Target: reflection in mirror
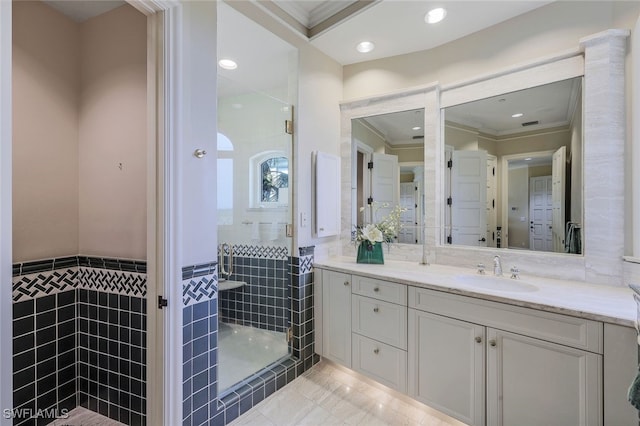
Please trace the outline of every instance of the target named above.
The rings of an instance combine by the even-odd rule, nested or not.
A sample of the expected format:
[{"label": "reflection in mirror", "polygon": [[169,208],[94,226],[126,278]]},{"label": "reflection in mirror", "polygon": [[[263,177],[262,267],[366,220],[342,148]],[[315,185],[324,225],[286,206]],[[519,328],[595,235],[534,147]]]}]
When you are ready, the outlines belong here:
[{"label": "reflection in mirror", "polygon": [[352,119],[352,151],[353,189],[352,222],[354,227],[369,223],[374,223],[389,212],[394,206],[399,205],[407,210],[400,217],[401,227],[395,242],[405,244],[423,244],[424,194],[424,109],[412,110]]},{"label": "reflection in mirror", "polygon": [[445,207],[445,242],[451,244],[581,254],[583,205],[582,200],[582,78],[579,77],[450,107],[444,109],[445,189],[447,200]]}]

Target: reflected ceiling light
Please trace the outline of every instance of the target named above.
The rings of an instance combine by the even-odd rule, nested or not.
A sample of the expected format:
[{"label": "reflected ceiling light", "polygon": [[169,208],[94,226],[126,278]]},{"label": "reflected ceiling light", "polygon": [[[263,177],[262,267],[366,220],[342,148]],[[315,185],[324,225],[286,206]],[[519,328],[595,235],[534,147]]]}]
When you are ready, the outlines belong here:
[{"label": "reflected ceiling light", "polygon": [[527,157],[526,159],[525,157],[525,161],[530,161],[533,159],[531,157]]},{"label": "reflected ceiling light", "polygon": [[230,59],[221,59],[218,63],[221,68],[229,70],[233,70],[237,68],[237,66],[238,66],[236,62]]},{"label": "reflected ceiling light", "polygon": [[421,128],[420,126],[416,126],[411,129],[415,131],[422,129]]},{"label": "reflected ceiling light", "polygon": [[425,22],[430,24],[434,24],[439,22],[443,20],[445,17],[447,13],[445,9],[443,8],[437,8],[430,10],[425,16]]},{"label": "reflected ceiling light", "polygon": [[512,118],[518,118],[523,116],[525,114],[521,113],[516,113],[512,115]]},{"label": "reflected ceiling light", "polygon": [[367,53],[372,51],[375,47],[374,43],[368,41],[364,41],[359,43],[356,47],[357,51],[361,53]]}]

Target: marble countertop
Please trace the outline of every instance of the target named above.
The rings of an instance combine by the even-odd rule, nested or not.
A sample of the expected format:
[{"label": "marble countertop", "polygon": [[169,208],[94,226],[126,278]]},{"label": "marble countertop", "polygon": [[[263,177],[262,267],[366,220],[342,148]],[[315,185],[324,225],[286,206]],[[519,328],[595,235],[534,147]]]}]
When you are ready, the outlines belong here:
[{"label": "marble countertop", "polygon": [[535,277],[521,274],[519,280],[511,280],[507,270],[504,277],[492,277],[491,265],[487,265],[487,275],[479,275],[475,269],[436,265],[421,265],[417,263],[404,261],[385,261],[384,265],[357,264],[354,258],[338,257],[314,262],[316,267],[380,279],[467,296],[545,311],[563,314],[631,327],[636,327],[637,307],[633,297],[634,291],[627,287],[620,287],[597,285],[574,281],[559,280]]}]

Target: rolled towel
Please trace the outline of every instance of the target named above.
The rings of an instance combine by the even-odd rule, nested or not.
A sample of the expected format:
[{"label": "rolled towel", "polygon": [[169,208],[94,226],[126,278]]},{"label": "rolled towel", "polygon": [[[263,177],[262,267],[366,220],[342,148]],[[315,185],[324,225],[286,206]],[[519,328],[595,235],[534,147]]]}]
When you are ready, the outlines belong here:
[{"label": "rolled towel", "polygon": [[629,388],[627,397],[632,406],[639,410],[640,410],[640,365],[639,369],[631,384]]},{"label": "rolled towel", "polygon": [[269,240],[274,241],[278,239],[279,235],[279,226],[280,226],[277,221],[273,221],[271,225]]},{"label": "rolled towel", "polygon": [[260,235],[259,222],[255,221],[252,223],[251,238],[254,241],[260,241]]}]

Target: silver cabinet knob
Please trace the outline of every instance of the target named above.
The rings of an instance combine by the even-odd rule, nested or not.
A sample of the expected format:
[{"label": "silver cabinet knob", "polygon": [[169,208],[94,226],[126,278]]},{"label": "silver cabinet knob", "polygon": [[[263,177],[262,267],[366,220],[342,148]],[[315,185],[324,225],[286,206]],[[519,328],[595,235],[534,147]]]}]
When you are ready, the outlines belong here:
[{"label": "silver cabinet knob", "polygon": [[379,292],[379,287],[375,287],[374,290],[374,292]]},{"label": "silver cabinet knob", "polygon": [[476,337],[475,338],[475,342],[480,343],[482,342],[482,337],[478,336]]},{"label": "silver cabinet knob", "polygon": [[379,353],[379,349],[377,348],[376,349],[375,348],[373,352],[375,352],[373,353],[377,355]]},{"label": "silver cabinet knob", "polygon": [[375,308],[374,306],[373,312],[377,313],[379,310],[380,309],[376,306]]},{"label": "silver cabinet knob", "polygon": [[489,342],[490,346],[495,347],[497,344],[496,340],[490,340]]},{"label": "silver cabinet knob", "polygon": [[194,156],[198,158],[203,158],[207,153],[205,150],[201,149],[196,149],[194,152]]},{"label": "silver cabinet knob", "polygon": [[348,281],[344,281],[344,285],[347,286],[349,285],[349,282]]}]

